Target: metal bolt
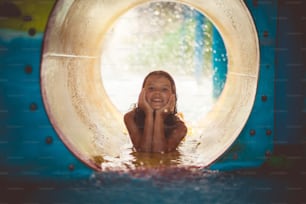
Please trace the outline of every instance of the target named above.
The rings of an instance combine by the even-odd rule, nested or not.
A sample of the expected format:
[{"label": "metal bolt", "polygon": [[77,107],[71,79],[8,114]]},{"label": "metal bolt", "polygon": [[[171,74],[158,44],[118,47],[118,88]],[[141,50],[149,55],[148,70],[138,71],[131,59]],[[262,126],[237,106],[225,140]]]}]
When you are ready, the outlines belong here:
[{"label": "metal bolt", "polygon": [[28,30],[28,34],[31,36],[34,36],[36,33],[36,29],[35,28],[31,28]]},{"label": "metal bolt", "polygon": [[70,164],[68,167],[68,168],[70,171],[74,171],[75,167],[73,164]]},{"label": "metal bolt", "polygon": [[252,137],[253,136],[257,133],[256,132],[253,128],[252,131],[251,129],[249,133]]},{"label": "metal bolt", "polygon": [[45,140],[46,144],[52,144],[53,142],[53,138],[51,136],[47,136]]},{"label": "metal bolt", "polygon": [[32,16],[26,15],[27,16],[23,16],[23,21],[27,22],[32,21]]},{"label": "metal bolt", "polygon": [[36,111],[38,108],[37,104],[33,102],[34,103],[31,103],[29,107],[30,111]]},{"label": "metal bolt", "polygon": [[261,98],[262,101],[265,102],[267,101],[268,97],[265,95],[264,94]]},{"label": "metal bolt", "polygon": [[269,35],[268,31],[264,31],[263,34],[263,35],[265,38],[269,36]]},{"label": "metal bolt", "polygon": [[27,74],[31,74],[33,70],[32,66],[28,65],[24,68],[24,72]]},{"label": "metal bolt", "polygon": [[272,134],[272,130],[268,129],[266,131],[266,135],[269,136]]}]

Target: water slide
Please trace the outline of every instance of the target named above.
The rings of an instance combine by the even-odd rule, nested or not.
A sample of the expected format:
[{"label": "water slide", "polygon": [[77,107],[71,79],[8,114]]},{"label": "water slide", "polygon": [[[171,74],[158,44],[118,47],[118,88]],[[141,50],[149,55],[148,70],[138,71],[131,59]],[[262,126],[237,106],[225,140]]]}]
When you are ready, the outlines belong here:
[{"label": "water slide", "polygon": [[[138,0],[112,1],[108,0],[76,1],[72,0],[58,0],[50,17],[44,39],[41,69],[41,88],[44,105],[48,116],[59,137],[74,155],[90,167],[100,172],[108,161],[115,163],[116,158],[121,158],[125,148],[130,144],[122,119],[122,114],[112,102],[106,92],[101,74],[101,56],[104,50],[102,45],[105,39],[105,35],[116,20],[126,11],[148,1]],[[197,0],[182,0],[177,2],[192,6],[204,14],[215,26],[221,34],[226,48],[228,59],[228,69],[226,83],[220,96],[207,115],[198,121],[190,128],[198,131],[191,137],[187,137],[180,147],[181,157],[181,165],[187,165],[208,166],[216,160],[232,145],[243,129],[249,117],[253,107],[258,84],[259,64],[259,49],[257,33],[253,20],[243,0],[233,0],[228,2],[212,0],[201,1]]]}]

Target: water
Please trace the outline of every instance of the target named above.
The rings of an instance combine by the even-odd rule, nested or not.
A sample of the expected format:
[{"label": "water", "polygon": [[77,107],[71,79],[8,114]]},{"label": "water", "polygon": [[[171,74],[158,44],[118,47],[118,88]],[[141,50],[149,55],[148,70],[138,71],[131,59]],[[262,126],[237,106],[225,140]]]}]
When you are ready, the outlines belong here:
[{"label": "water", "polygon": [[[290,172],[281,170],[271,171],[260,171],[251,170],[235,172],[221,172],[192,167],[177,166],[173,165],[169,167],[158,167],[158,165],[153,167],[131,169],[130,171],[107,171],[100,173],[94,173],[90,177],[80,178],[55,179],[47,180],[43,175],[37,175],[33,181],[30,176],[26,179],[12,178],[13,172],[9,172],[8,175],[0,174],[0,203],[121,203],[144,203],[148,204],[159,203],[192,203],[220,203],[224,204],[229,203],[272,203],[276,204],[287,203],[306,203],[306,170],[298,170]],[[1,70],[1,76],[2,80],[10,80],[13,82],[19,82],[24,79],[23,70],[24,63],[29,56],[20,54],[18,60],[11,58],[5,60],[12,60],[21,71],[19,75],[12,74],[6,69]],[[37,57],[40,53],[38,48],[35,56],[30,58],[34,68],[38,67],[39,61]],[[183,93],[187,93],[195,94],[190,97],[181,97],[185,94],[179,94],[180,99],[184,98],[191,100],[195,98],[196,94],[187,90]],[[10,46],[19,48],[20,42],[13,37]],[[18,150],[28,156],[29,148],[24,147]],[[125,108],[138,97],[131,94],[132,100],[123,106]],[[31,167],[31,163],[27,163],[22,168],[26,169]],[[41,35],[37,42],[41,44]],[[1,61],[5,64],[12,61]],[[35,91],[39,90],[38,84],[34,84],[37,85]],[[16,146],[21,143],[14,142]],[[184,105],[179,105],[184,110]],[[186,118],[189,117],[186,110]],[[189,87],[189,90],[196,90]],[[37,48],[36,44],[32,47]],[[137,85],[137,89],[141,86]],[[22,50],[26,53],[27,50]]]},{"label": "water", "polygon": [[243,203],[257,203],[261,204],[266,203],[306,203],[305,188],[306,174],[302,172],[298,173],[281,173],[280,171],[260,172],[253,170],[234,172],[224,172],[212,171],[194,167],[182,168],[153,168],[139,169],[128,173],[114,172],[94,173],[90,178],[59,180],[44,182],[22,182],[18,181],[2,184],[0,202],[3,203],[74,203],[143,203],[149,204],[158,203],[162,204],[183,203],[218,203],[222,204]]}]

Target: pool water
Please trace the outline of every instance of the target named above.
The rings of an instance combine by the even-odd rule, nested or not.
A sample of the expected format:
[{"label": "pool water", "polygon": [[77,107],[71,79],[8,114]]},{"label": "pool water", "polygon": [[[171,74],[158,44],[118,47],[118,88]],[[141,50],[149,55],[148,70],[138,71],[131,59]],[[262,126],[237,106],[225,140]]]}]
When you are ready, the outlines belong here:
[{"label": "pool water", "polygon": [[306,203],[306,171],[295,171],[291,172],[283,171],[263,171],[249,170],[230,172],[223,172],[215,171],[194,167],[168,167],[166,168],[150,168],[136,169],[129,172],[114,171],[99,173],[93,173],[89,178],[46,181],[20,182],[21,181],[7,182],[1,182],[1,192],[0,203],[121,203],[144,203],[148,204],[159,203],[176,203],[219,203],[223,204],[228,203],[261,203],[290,203],[294,204],[301,203]]}]

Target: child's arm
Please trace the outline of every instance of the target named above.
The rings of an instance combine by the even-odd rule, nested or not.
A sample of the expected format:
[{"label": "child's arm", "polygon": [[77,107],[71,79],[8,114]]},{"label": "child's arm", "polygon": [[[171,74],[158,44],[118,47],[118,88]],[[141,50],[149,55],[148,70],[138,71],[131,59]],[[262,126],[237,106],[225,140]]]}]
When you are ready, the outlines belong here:
[{"label": "child's arm", "polygon": [[165,136],[164,117],[163,113],[156,111],[155,116],[154,126],[152,142],[152,152],[168,152],[168,142]]},{"label": "child's arm", "polygon": [[153,115],[152,118],[148,117],[146,117],[144,125],[144,131],[142,132],[137,125],[134,119],[136,113],[136,109],[134,109],[124,115],[124,121],[126,126],[132,142],[135,149],[138,151],[150,152],[151,151],[152,141],[152,134],[153,128],[150,128],[150,126],[153,127]]},{"label": "child's arm", "polygon": [[129,112],[124,115],[124,122],[128,131],[130,137],[132,142],[135,149],[138,150],[140,141],[142,134],[142,133],[139,128],[138,128],[134,119],[136,113],[136,109],[133,109],[133,110]]},{"label": "child's arm", "polygon": [[153,139],[152,146],[153,144],[152,151],[155,152],[170,152],[175,150],[185,136],[187,132],[187,128],[184,122],[180,120],[176,121],[175,127],[167,137],[165,136],[165,132],[164,121],[168,114],[173,111],[174,107],[174,96],[172,96],[166,106],[156,112],[154,126],[154,130]]},{"label": "child's arm", "polygon": [[150,152],[152,151],[152,144],[153,128],[154,120],[153,115],[153,111],[147,103],[145,99],[145,94],[143,89],[140,94],[138,104],[141,109],[145,112],[144,125],[143,133],[142,131],[141,131],[134,120],[136,112],[136,109],[133,110],[124,115],[124,121],[127,128],[134,147],[137,151]]},{"label": "child's arm", "polygon": [[184,122],[180,120],[176,122],[176,128],[173,129],[170,134],[167,138],[167,151],[170,152],[175,150],[178,146],[182,140],[183,140],[187,133],[187,128]]},{"label": "child's arm", "polygon": [[169,152],[174,151],[186,135],[187,133],[187,128],[184,122],[180,120],[177,121],[174,128],[167,137],[165,136],[164,125],[164,119],[165,118],[160,115],[156,115],[154,126],[154,132],[152,146],[153,144],[152,151],[155,152]]}]

